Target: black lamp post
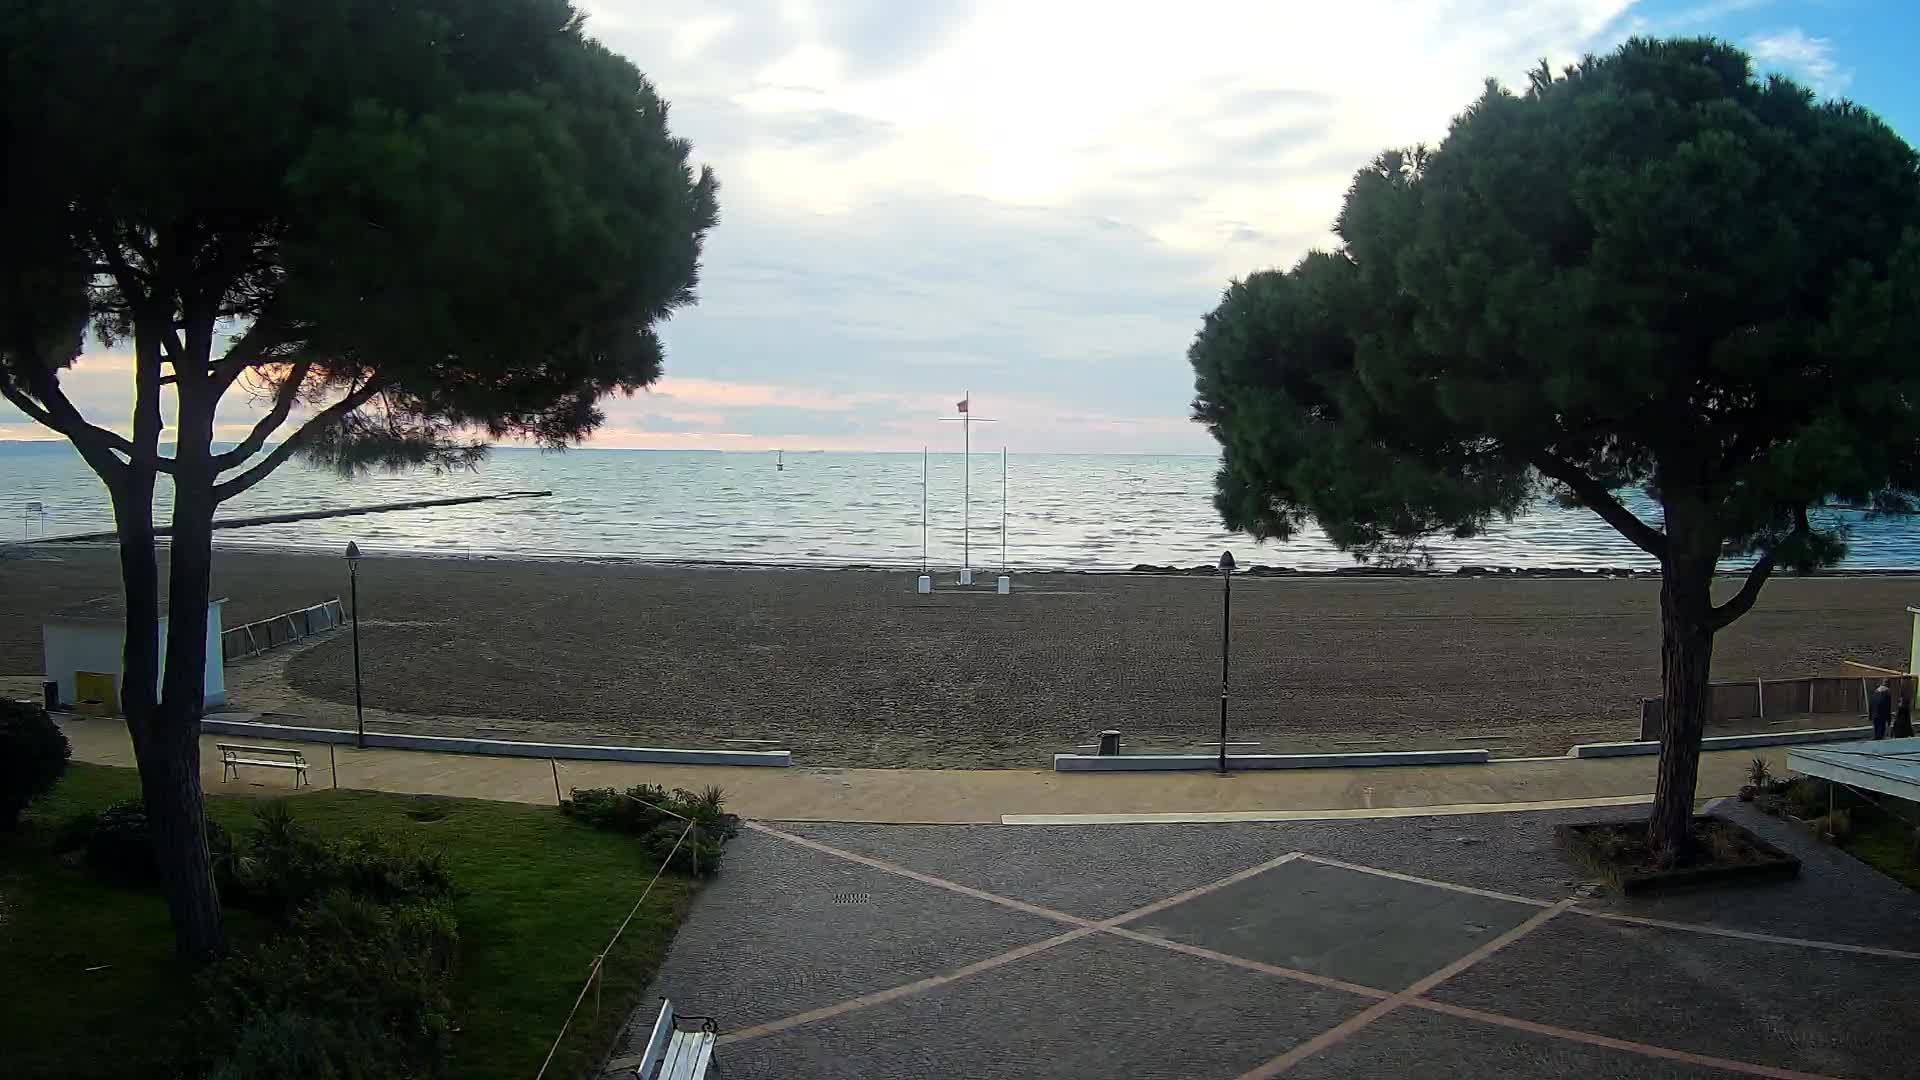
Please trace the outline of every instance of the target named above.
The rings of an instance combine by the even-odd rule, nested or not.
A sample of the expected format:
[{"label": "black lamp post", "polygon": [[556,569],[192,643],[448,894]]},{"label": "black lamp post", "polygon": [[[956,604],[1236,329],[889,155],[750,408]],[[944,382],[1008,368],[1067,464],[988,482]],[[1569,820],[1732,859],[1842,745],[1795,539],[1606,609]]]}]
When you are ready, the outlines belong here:
[{"label": "black lamp post", "polygon": [[1235,561],[1230,551],[1223,551],[1218,563],[1223,581],[1223,610],[1220,703],[1220,721],[1218,771],[1223,776],[1228,773],[1227,753],[1229,684],[1231,578],[1235,568]]},{"label": "black lamp post", "polygon": [[356,747],[364,749],[364,719],[361,677],[360,643],[358,630],[357,563],[362,557],[356,543],[349,541],[345,555],[350,574],[350,598],[352,609],[352,633],[356,715]]}]

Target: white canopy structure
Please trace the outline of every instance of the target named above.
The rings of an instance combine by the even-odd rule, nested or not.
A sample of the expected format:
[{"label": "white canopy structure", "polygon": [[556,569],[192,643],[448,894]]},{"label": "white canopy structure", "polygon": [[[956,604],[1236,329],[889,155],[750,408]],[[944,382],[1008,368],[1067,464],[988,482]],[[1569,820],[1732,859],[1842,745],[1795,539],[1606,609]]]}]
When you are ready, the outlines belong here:
[{"label": "white canopy structure", "polygon": [[1793,772],[1920,803],[1920,737],[1792,747],[1788,754],[1788,768]]}]

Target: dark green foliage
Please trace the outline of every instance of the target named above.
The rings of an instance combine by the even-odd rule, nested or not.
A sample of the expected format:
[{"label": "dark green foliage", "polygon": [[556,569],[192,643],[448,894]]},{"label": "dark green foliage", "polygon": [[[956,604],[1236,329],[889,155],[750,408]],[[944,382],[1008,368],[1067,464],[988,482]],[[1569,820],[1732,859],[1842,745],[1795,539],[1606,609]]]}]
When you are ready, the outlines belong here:
[{"label": "dark green foliage", "polygon": [[[468,467],[501,438],[560,448],[581,440],[602,423],[601,399],[652,385],[663,368],[659,323],[692,302],[704,237],[717,219],[716,182],[668,127],[668,105],[634,66],[585,35],[584,18],[567,0],[20,0],[0,7],[0,345],[0,398],[71,441],[110,493],[119,537],[128,634],[122,702],[143,772],[169,779],[147,790],[168,865],[169,907],[182,959],[199,964],[221,951],[222,931],[205,851],[185,839],[199,826],[194,740],[185,734],[200,712],[213,513],[298,453],[348,473],[372,467]],[[87,417],[60,383],[87,335],[132,344],[131,412]],[[215,416],[243,396],[259,399],[265,413],[232,450],[213,446]],[[161,473],[170,479],[172,536],[165,591],[154,552],[153,494]],[[162,652],[154,635],[162,592],[170,598],[166,673],[142,668]],[[173,452],[162,455],[163,397]]]},{"label": "dark green foliage", "polygon": [[641,837],[650,861],[659,864],[671,858],[671,868],[704,876],[717,872],[725,843],[738,833],[738,817],[723,810],[724,794],[718,787],[708,787],[699,793],[644,784],[619,792],[612,788],[572,789],[571,798],[560,803],[562,812],[602,830],[624,832]]},{"label": "dark green foliage", "polygon": [[[716,218],[714,181],[667,126],[668,106],[633,64],[585,36],[583,17],[565,0],[335,0],[265,5],[242,0],[43,0],[10,6],[0,25],[0,48],[9,58],[1,123],[13,164],[4,180],[10,256],[0,268],[0,383],[38,402],[78,345],[89,281],[97,328],[172,351],[204,351],[200,333],[221,317],[241,320],[231,357],[249,368],[306,361],[293,392],[335,397],[374,383],[383,388],[380,413],[342,411],[307,429],[297,449],[340,467],[470,462],[480,436],[565,445],[598,425],[598,398],[652,383],[663,359],[654,325],[692,300],[703,236]],[[185,322],[177,342],[159,315]],[[270,387],[286,378],[284,366],[266,374]],[[219,354],[193,357],[223,367]]]},{"label": "dark green foliage", "polygon": [[[88,811],[73,816],[62,823],[55,837],[55,851],[82,853],[88,871],[103,880],[130,886],[153,886],[161,880],[153,843],[150,822],[142,800],[136,798],[115,803],[98,812]],[[209,846],[217,855],[231,851],[232,841],[222,826],[210,819],[206,822]]]},{"label": "dark green foliage", "polygon": [[286,932],[214,966],[202,979],[208,1002],[195,1036],[210,1077],[285,1080],[315,1076],[349,1078],[424,1077],[443,1076],[452,1033],[448,989],[458,937],[453,915],[438,902],[410,902],[392,906],[337,890],[300,911]]},{"label": "dark green foliage", "polygon": [[[1232,284],[1191,345],[1197,415],[1223,446],[1216,503],[1228,526],[1285,540],[1309,520],[1358,557],[1407,558],[1432,534],[1472,535],[1543,496],[1589,508],[1662,564],[1663,759],[1653,822],[1658,843],[1673,852],[1686,843],[1715,632],[1748,611],[1776,567],[1813,570],[1845,555],[1845,527],[1815,509],[1831,499],[1887,510],[1913,510],[1920,467],[1920,156],[1874,116],[1849,102],[1821,102],[1785,78],[1756,79],[1747,55],[1715,40],[1634,41],[1554,75],[1543,66],[1519,95],[1493,84],[1455,120],[1440,146],[1385,153],[1355,176],[1337,224],[1339,248]],[[1716,603],[1711,584],[1718,561],[1750,556],[1754,563],[1740,592]],[[1642,521],[1616,494],[1636,487],[1658,506],[1658,518]]]},{"label": "dark green foliage", "polygon": [[1371,555],[1440,531],[1469,535],[1543,491],[1590,504],[1627,485],[1702,505],[1703,542],[1713,554],[1773,553],[1781,566],[1820,566],[1844,553],[1834,529],[1802,528],[1798,512],[1829,497],[1899,506],[1920,482],[1920,307],[1920,178],[1913,149],[1862,108],[1818,101],[1788,80],[1755,81],[1746,55],[1712,40],[1636,41],[1554,76],[1540,71],[1522,95],[1493,85],[1458,118],[1439,148],[1389,153],[1356,175],[1338,223],[1341,247],[1232,286],[1193,344],[1197,411],[1225,448],[1218,503],[1227,524],[1282,539],[1312,518],[1340,545]]},{"label": "dark green foliage", "polygon": [[0,833],[10,832],[17,826],[21,812],[33,801],[50,792],[66,770],[71,747],[64,735],[42,707],[31,702],[0,700]]},{"label": "dark green foliage", "polygon": [[215,863],[224,901],[271,916],[284,917],[323,895],[336,891],[378,903],[443,900],[452,894],[452,880],[442,854],[372,834],[341,838],[309,834],[293,818],[286,802],[276,801],[256,807],[254,827],[245,842],[224,855],[216,851]]}]

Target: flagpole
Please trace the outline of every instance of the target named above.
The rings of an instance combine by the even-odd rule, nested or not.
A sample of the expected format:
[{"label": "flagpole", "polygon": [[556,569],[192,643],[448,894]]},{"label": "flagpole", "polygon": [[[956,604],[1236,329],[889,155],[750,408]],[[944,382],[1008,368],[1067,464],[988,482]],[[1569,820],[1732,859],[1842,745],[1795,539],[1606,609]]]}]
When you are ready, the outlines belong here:
[{"label": "flagpole", "polygon": [[1007,523],[1008,519],[1007,480],[1007,449],[1003,444],[1003,491],[1002,550],[1003,575],[1008,569],[1007,548]]},{"label": "flagpole", "polygon": [[923,536],[923,550],[922,569],[923,575],[928,574],[928,542],[927,538],[928,524],[928,448],[923,445],[923,468],[922,472],[923,510],[922,530]]},{"label": "flagpole", "polygon": [[971,423],[978,419],[982,422],[994,422],[992,418],[976,418],[973,414],[970,401],[971,393],[967,390],[966,395],[957,405],[958,416],[942,417],[942,421],[957,421],[963,424],[963,565],[960,575],[960,584],[972,585],[972,572],[970,547],[971,531]]}]

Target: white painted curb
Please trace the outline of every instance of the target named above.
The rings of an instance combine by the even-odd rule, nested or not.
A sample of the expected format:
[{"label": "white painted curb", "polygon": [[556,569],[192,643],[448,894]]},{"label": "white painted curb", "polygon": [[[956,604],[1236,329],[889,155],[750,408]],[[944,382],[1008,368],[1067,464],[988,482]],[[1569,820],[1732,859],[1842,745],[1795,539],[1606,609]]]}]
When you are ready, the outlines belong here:
[{"label": "white painted curb", "polygon": [[[788,767],[792,764],[790,751],[747,751],[560,744],[370,732],[365,735],[365,746],[372,748],[462,753],[517,757],[616,761],[666,764]],[[357,738],[354,731],[202,718],[202,733],[309,742],[353,744]]]},{"label": "white painted curb", "polygon": [[[1490,751],[1483,749],[1458,749],[1454,750],[1305,754],[1229,754],[1226,759],[1229,771],[1434,765],[1453,764],[1488,764],[1491,760]],[[1218,769],[1218,754],[1144,754],[1088,755],[1055,754],[1054,771],[1062,772],[1202,771]]]},{"label": "white painted curb", "polygon": [[[1797,744],[1850,741],[1872,737],[1871,727],[1851,727],[1846,728],[1763,733],[1703,738],[1701,749],[1705,752]],[[1566,756],[1576,758],[1597,758],[1659,754],[1659,741],[1630,741],[1577,744]]]},{"label": "white painted curb", "polygon": [[1006,814],[1000,819],[1003,825],[1217,824],[1225,823],[1359,820],[1531,812],[1569,809],[1647,805],[1654,800],[1650,794],[1576,799],[1502,803],[1466,803],[1399,807],[1292,810],[1149,813],[1119,814]]}]

